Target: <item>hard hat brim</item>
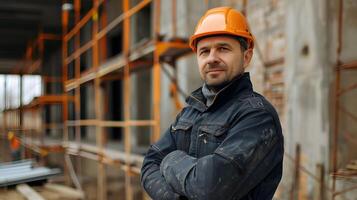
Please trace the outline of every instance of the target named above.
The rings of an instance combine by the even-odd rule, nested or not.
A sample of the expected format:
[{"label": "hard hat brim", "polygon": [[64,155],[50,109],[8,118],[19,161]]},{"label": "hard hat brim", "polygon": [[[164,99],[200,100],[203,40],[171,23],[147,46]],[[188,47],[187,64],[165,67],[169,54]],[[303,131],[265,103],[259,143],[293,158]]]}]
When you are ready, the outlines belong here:
[{"label": "hard hat brim", "polygon": [[242,37],[247,39],[248,41],[249,39],[249,48],[253,48],[254,46],[254,37],[251,35],[247,34],[247,33],[242,31],[238,31],[234,33],[226,31],[211,31],[213,32],[197,34],[190,37],[189,44],[189,45],[194,52],[196,52],[197,48],[197,43],[200,38],[212,36],[221,35],[226,35]]}]

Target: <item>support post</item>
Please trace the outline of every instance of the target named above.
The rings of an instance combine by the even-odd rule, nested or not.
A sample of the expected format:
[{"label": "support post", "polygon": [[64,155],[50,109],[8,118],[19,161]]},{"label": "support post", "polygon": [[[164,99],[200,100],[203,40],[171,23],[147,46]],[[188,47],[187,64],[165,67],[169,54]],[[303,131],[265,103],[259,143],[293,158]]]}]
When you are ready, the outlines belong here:
[{"label": "support post", "polygon": [[[69,15],[68,10],[63,9],[62,12],[62,69],[63,73],[62,77],[63,87],[63,91],[66,91],[65,84],[67,80],[68,72],[68,67],[65,61],[67,57],[67,40],[64,39],[68,31],[68,25]],[[63,106],[63,128],[64,126],[63,133],[63,138],[64,144],[68,144],[69,137],[68,132],[68,127],[67,123],[68,115],[68,98],[65,99]],[[65,151],[64,160],[64,172],[65,182],[68,186],[70,183],[70,178],[69,169],[68,167],[70,163],[68,163],[66,157],[70,158],[67,152],[68,151]],[[67,2],[67,0],[62,0],[62,4],[68,3]]]},{"label": "support post", "polygon": [[314,188],[314,200],[324,200],[325,198],[325,190],[324,183],[325,185],[324,174],[324,166],[321,164],[317,164],[316,167],[316,173],[317,181]]},{"label": "support post", "polygon": [[[98,165],[97,185],[98,195],[97,199],[102,200],[107,200],[107,182],[106,167],[102,160],[104,152],[104,148],[106,144],[106,133],[103,127],[96,123],[96,144],[99,150],[98,159],[99,160]],[[93,28],[92,33],[93,47],[92,56],[93,64],[92,68],[97,69],[99,66],[99,54],[98,41],[96,35],[98,32],[98,14],[99,0],[93,0],[94,15],[92,16],[93,22]],[[97,120],[100,121],[103,119],[103,89],[101,86],[101,82],[99,77],[96,77],[94,80],[95,107],[95,115]]]},{"label": "support post", "polygon": [[[131,106],[130,97],[131,93],[130,82],[130,65],[129,61],[130,41],[130,17],[125,17],[123,23],[123,52],[125,57],[126,63],[124,67],[124,121],[126,122],[126,126],[124,128],[124,145],[126,161],[125,166],[126,164],[125,177],[125,188],[126,200],[133,200],[133,192],[131,184],[131,177],[130,173],[131,169],[129,161],[130,161],[131,147],[131,127],[127,123],[130,119],[130,110]],[[128,12],[130,8],[130,0],[123,0],[123,13]]]},{"label": "support post", "polygon": [[294,175],[290,191],[290,200],[296,200],[299,198],[300,180],[300,161],[301,157],[300,155],[301,153],[300,144],[296,144],[295,154],[294,171]]}]

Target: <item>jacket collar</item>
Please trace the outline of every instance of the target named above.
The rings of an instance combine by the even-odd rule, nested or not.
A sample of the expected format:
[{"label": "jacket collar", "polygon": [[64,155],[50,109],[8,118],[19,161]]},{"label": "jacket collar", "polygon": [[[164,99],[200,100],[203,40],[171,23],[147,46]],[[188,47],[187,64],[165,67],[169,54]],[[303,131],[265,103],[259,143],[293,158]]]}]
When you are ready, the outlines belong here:
[{"label": "jacket collar", "polygon": [[208,108],[205,103],[207,101],[202,92],[202,87],[199,88],[192,92],[191,95],[186,98],[186,102],[189,106],[190,105],[201,112],[203,112],[212,107],[221,103],[222,102],[226,102],[227,100],[236,96],[240,96],[240,95],[253,92],[252,85],[250,78],[249,72],[245,72],[233,80],[226,86],[217,93],[211,105]]}]

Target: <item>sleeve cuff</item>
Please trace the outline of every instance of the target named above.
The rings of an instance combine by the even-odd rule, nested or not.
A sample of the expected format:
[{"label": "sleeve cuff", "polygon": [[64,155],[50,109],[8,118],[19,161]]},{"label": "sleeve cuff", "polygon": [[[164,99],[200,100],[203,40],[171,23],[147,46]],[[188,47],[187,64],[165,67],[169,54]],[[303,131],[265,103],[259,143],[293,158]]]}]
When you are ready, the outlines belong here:
[{"label": "sleeve cuff", "polygon": [[167,155],[162,161],[160,167],[160,171],[161,173],[164,177],[167,183],[172,187],[174,191],[182,195],[185,195],[185,181],[188,174],[193,168],[196,164],[197,163],[197,159],[188,155],[185,151],[175,150]]}]

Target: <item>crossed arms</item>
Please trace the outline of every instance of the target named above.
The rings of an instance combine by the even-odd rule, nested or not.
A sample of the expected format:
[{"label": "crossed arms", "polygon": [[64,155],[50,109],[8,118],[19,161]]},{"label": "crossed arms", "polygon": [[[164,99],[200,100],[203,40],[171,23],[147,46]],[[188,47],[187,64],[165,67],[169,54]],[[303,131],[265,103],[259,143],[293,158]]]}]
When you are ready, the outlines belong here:
[{"label": "crossed arms", "polygon": [[252,110],[246,112],[233,127],[229,130],[225,139],[216,150],[212,154],[199,158],[192,157],[185,152],[176,149],[176,143],[169,128],[162,137],[156,144],[151,145],[145,158],[143,164],[141,178],[142,185],[146,191],[154,200],[159,199],[189,199],[231,199],[232,197],[239,198],[245,195],[264,179],[276,165],[282,161],[283,147],[282,136],[278,134],[275,126],[273,117],[267,112],[263,110]]}]

